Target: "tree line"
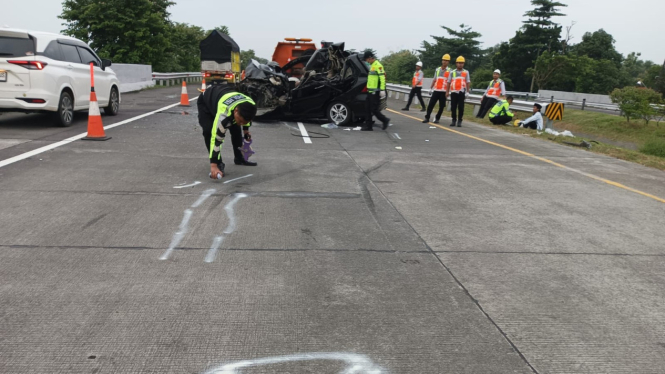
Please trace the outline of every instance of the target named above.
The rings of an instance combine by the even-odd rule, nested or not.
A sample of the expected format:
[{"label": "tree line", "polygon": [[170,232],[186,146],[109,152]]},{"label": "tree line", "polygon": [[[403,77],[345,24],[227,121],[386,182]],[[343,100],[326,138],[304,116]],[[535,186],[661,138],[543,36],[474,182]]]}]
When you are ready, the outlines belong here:
[{"label": "tree line", "polygon": [[486,88],[494,69],[500,69],[507,88],[514,91],[533,92],[540,89],[601,94],[607,95],[615,89],[630,86],[636,86],[638,82],[661,93],[665,93],[665,66],[640,59],[640,54],[634,52],[624,56],[616,50],[614,37],[602,29],[585,33],[579,43],[572,44],[574,24],[564,27],[554,21],[555,17],[563,16],[560,10],[568,5],[559,2],[546,0],[532,0],[533,9],[526,12],[523,24],[510,40],[485,49],[481,47],[481,34],[473,30],[471,26],[461,24],[458,29],[442,26],[448,35],[442,36],[432,36],[432,41],[424,40],[420,49],[394,52],[382,58],[389,82],[402,83],[410,82],[416,61],[423,61],[426,75],[433,75],[434,69],[440,65],[442,55],[448,53],[453,57],[452,66],[456,57],[462,55],[466,60],[466,68],[470,71],[474,88]]},{"label": "tree line", "polygon": [[[215,29],[230,36],[230,29],[223,25],[207,31],[199,26],[171,21],[168,9],[174,2],[167,0],[65,0],[60,18],[65,20],[63,33],[88,42],[101,58],[107,58],[117,63],[151,64],[154,72],[168,72],[200,71],[201,65],[200,59],[199,42],[209,35]],[[241,51],[241,66],[246,66],[252,58],[264,63],[268,60],[257,57],[252,49]]]}]

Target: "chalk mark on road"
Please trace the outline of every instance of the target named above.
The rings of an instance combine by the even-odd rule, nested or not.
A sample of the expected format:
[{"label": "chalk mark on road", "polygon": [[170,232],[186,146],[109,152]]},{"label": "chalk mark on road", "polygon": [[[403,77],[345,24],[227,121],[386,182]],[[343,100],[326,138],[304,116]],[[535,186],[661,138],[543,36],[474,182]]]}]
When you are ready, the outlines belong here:
[{"label": "chalk mark on road", "polygon": [[250,175],[245,175],[247,176],[240,177],[226,181],[222,184],[226,184],[242,179],[247,178],[253,176],[253,174],[248,174]]},{"label": "chalk mark on road", "polygon": [[184,215],[178,230],[173,237],[170,245],[166,252],[160,257],[160,260],[168,260],[172,253],[182,240],[187,232],[188,230],[188,224],[194,211],[188,209],[184,211]]},{"label": "chalk mark on road", "polygon": [[177,186],[172,187],[175,189],[179,189],[191,187],[195,186],[202,183],[199,181],[194,181],[196,182],[187,185]]},{"label": "chalk mark on road", "polygon": [[347,366],[338,374],[382,374],[386,373],[385,369],[377,365],[366,356],[352,353],[335,353],[317,352],[315,353],[306,353],[290,355],[261,358],[241,361],[225,364],[207,371],[202,374],[239,374],[243,373],[239,369],[285,363],[326,360],[331,361],[339,361],[344,362]]},{"label": "chalk mark on road", "polygon": [[224,208],[228,217],[229,222],[226,228],[223,233],[224,235],[216,236],[213,240],[211,247],[206,256],[204,262],[209,263],[213,262],[216,259],[217,253],[226,235],[228,235],[234,232],[236,228],[236,221],[234,207],[237,202],[241,199],[248,197],[248,195],[244,193],[236,193],[234,197]]},{"label": "chalk mark on road", "polygon": [[217,191],[214,189],[207,189],[209,190],[205,190],[196,202],[190,207],[195,208],[196,208],[199,206],[213,194]]}]

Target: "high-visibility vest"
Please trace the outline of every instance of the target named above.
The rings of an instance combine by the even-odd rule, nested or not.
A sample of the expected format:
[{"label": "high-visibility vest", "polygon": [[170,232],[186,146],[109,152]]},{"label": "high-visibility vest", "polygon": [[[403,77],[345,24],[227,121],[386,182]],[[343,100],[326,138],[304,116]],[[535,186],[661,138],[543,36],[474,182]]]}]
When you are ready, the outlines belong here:
[{"label": "high-visibility vest", "polygon": [[486,96],[490,97],[497,98],[501,96],[501,84],[504,82],[500,79],[497,79],[497,81],[491,81],[489,84],[486,94]]},{"label": "high-visibility vest", "polygon": [[441,67],[438,67],[435,72],[434,78],[435,80],[434,91],[447,91],[447,86],[449,75],[452,70],[449,66],[444,70],[441,69]]},{"label": "high-visibility vest", "polygon": [[[238,92],[231,92],[222,96],[218,102],[216,117],[213,124],[210,143],[210,153],[209,158],[214,159],[221,160],[221,147],[224,141],[224,135],[226,131],[223,124],[224,119],[231,117],[232,122],[233,120],[233,111],[239,104],[247,102],[256,105],[254,101],[250,97]],[[252,123],[248,123],[243,126],[247,129]],[[222,135],[220,136],[217,130],[219,129]]]},{"label": "high-visibility vest", "polygon": [[451,89],[452,92],[461,92],[467,88],[467,77],[470,73],[465,69],[460,72],[457,70],[452,70]]},{"label": "high-visibility vest", "polygon": [[414,75],[412,79],[412,86],[422,87],[423,85],[423,79],[420,80],[420,82],[418,82],[418,79],[421,74],[424,75],[424,74],[421,69],[420,71],[415,71]]},{"label": "high-visibility vest", "polygon": [[382,91],[386,89],[385,75],[385,71],[383,65],[376,59],[371,65],[367,80],[367,86],[368,92],[373,93],[377,92],[381,90]]},{"label": "high-visibility vest", "polygon": [[489,118],[493,118],[497,116],[507,116],[512,117],[514,116],[512,112],[511,112],[509,108],[509,103],[505,100],[501,100],[503,101],[499,101],[497,104],[496,103],[489,114]]}]

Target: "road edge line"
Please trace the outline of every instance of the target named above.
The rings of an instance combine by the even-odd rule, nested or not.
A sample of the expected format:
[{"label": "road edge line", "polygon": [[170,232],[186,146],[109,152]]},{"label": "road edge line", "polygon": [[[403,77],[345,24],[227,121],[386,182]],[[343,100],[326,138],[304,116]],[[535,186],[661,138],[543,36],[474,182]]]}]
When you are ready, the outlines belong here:
[{"label": "road edge line", "polygon": [[[545,158],[498,143],[484,139],[439,125],[429,122],[428,125],[437,127],[441,129],[479,141],[501,148],[556,166],[585,176],[592,179],[608,184],[612,186],[650,198],[662,203],[665,203],[665,199],[656,196],[604,178],[575,169]],[[407,118],[413,119],[419,122],[423,121],[415,117],[404,114],[391,109],[386,109],[389,111]]]}]

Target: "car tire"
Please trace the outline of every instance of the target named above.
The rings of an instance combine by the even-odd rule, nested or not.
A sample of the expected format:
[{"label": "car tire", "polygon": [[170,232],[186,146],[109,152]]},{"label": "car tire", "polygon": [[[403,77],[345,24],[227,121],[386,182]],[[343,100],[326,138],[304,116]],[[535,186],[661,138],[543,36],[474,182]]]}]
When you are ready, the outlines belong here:
[{"label": "car tire", "polygon": [[74,102],[71,93],[63,91],[60,96],[57,113],[56,111],[55,115],[55,119],[57,124],[62,127],[68,127],[73,124],[74,114]]},{"label": "car tire", "polygon": [[328,120],[334,123],[339,126],[347,125],[351,122],[353,118],[353,114],[351,110],[347,104],[342,102],[332,102],[328,107],[326,111],[326,116]]},{"label": "car tire", "polygon": [[108,106],[104,108],[104,112],[108,115],[113,116],[117,115],[119,111],[120,100],[119,99],[119,95],[118,91],[116,87],[113,87],[110,92]]}]

